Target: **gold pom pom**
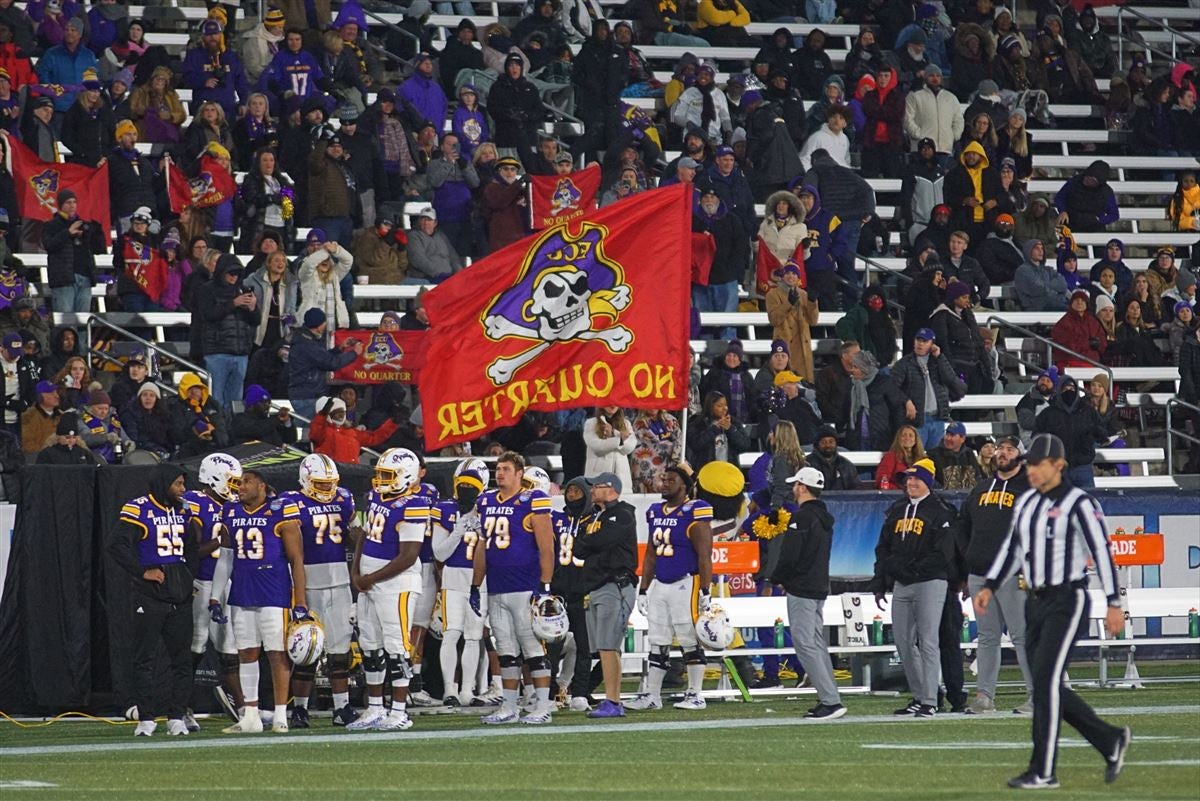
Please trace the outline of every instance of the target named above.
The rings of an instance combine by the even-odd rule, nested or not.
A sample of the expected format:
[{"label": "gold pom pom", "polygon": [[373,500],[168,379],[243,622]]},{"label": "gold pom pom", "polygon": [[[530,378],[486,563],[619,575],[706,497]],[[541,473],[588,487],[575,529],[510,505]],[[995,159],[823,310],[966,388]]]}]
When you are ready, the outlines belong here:
[{"label": "gold pom pom", "polygon": [[753,533],[761,540],[771,540],[783,533],[787,528],[792,514],[785,509],[778,509],[777,514],[777,524],[772,526],[769,521],[769,514],[764,514],[757,518],[752,525]]}]

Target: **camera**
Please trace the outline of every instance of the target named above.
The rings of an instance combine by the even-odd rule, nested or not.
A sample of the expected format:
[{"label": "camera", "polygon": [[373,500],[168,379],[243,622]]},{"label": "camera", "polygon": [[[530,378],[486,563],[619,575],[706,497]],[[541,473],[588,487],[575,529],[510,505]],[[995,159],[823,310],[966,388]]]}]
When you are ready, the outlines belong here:
[{"label": "camera", "polygon": [[224,64],[213,65],[210,76],[215,79],[222,84],[228,73],[228,69]]},{"label": "camera", "polygon": [[618,184],[618,188],[628,192],[628,191],[632,191],[633,187],[628,181],[623,181]]}]

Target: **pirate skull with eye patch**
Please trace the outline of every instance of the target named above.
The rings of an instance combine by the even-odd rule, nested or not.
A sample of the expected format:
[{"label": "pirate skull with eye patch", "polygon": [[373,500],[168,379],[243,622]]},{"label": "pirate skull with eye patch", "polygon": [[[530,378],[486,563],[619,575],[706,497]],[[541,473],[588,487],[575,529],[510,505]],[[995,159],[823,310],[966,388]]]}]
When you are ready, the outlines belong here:
[{"label": "pirate skull with eye patch", "polygon": [[591,328],[591,319],[588,301],[592,294],[587,273],[573,266],[567,266],[563,269],[544,271],[534,287],[528,311],[537,321],[538,337],[544,341],[560,341],[572,339]]}]

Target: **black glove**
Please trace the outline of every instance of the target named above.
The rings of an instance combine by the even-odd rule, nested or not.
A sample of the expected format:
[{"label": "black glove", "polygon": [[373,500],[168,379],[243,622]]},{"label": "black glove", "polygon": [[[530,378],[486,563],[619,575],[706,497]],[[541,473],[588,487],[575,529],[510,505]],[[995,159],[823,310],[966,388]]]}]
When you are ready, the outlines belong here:
[{"label": "black glove", "polygon": [[768,516],[768,523],[773,527],[778,525],[779,519],[779,510],[772,510]]},{"label": "black glove", "polygon": [[790,304],[794,305],[798,303],[799,299],[799,292],[795,287],[789,290],[788,296],[788,300]]},{"label": "black glove", "polygon": [[463,484],[456,488],[455,495],[456,506],[459,513],[464,514],[470,511],[474,506],[480,493],[478,489],[474,487]]},{"label": "black glove", "polygon": [[465,156],[461,156],[457,159],[456,164],[459,169],[463,170],[467,169],[469,163]]},{"label": "black glove", "polygon": [[1100,347],[1100,342],[1099,338],[1093,337],[1088,339],[1088,344],[1091,349],[1099,351]]}]

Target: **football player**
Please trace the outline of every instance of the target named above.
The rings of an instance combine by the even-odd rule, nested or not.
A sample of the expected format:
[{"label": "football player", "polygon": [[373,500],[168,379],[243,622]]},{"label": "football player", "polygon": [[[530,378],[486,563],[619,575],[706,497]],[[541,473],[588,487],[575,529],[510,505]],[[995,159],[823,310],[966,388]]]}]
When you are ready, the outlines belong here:
[{"label": "football player", "polygon": [[[510,450],[499,457],[496,468],[497,489],[482,493],[477,504],[485,547],[475,549],[473,578],[469,601],[476,614],[481,614],[483,579],[487,579],[489,595],[489,619],[499,655],[504,700],[498,712],[482,717],[484,724],[507,724],[519,721],[536,725],[550,722],[553,709],[549,696],[549,664],[544,647],[532,629],[531,602],[549,594],[555,556],[550,518],[551,500],[542,491],[522,489],[523,458]],[[528,715],[519,718],[518,703],[522,653],[530,670],[535,688],[537,705]]]},{"label": "football player", "polygon": [[[326,455],[313,453],[304,458],[299,469],[300,492],[287,494],[299,505],[301,535],[303,543],[307,594],[311,610],[325,630],[330,682],[333,699],[333,724],[344,727],[358,717],[349,700],[349,681],[352,603],[345,547],[355,509],[354,499],[349,491],[338,486],[340,476],[335,462]],[[308,704],[315,672],[315,665],[295,668],[292,678],[293,709],[291,713],[291,725],[298,728],[309,728]]]},{"label": "football player", "polygon": [[[419,463],[415,454],[404,448],[393,448],[385,452],[377,462],[370,492],[365,532],[358,535],[351,577],[359,593],[357,618],[367,682],[368,707],[358,719],[347,726],[348,730],[361,731],[374,729],[396,731],[410,729],[413,723],[405,711],[411,672],[410,622],[421,587],[419,552],[430,522],[431,510],[426,496],[419,494]],[[383,703],[384,679],[391,672],[392,708],[386,712]]]},{"label": "football player", "polygon": [[[288,732],[287,704],[291,667],[285,645],[288,622],[308,619],[303,546],[301,538],[299,505],[293,500],[268,496],[269,487],[264,476],[256,470],[243,470],[237,500],[223,504],[221,515],[222,529],[220,555],[213,579],[213,594],[229,580],[228,602],[235,644],[239,655],[239,675],[245,703],[240,720],[223,731],[227,733],[257,733],[264,730],[258,700],[260,650],[265,650],[271,668],[274,697],[273,732]],[[217,623],[227,622],[220,600],[215,595],[209,599],[210,617]]]},{"label": "football player", "polygon": [[[486,586],[480,588],[480,616],[473,613],[469,603],[475,549],[479,541],[480,519],[475,507],[479,496],[488,484],[490,472],[483,460],[475,458],[460,462],[455,471],[453,500],[441,501],[433,510],[434,526],[433,550],[435,559],[442,563],[441,607],[443,636],[440,652],[440,662],[445,688],[442,702],[447,706],[482,706],[485,702],[473,696],[480,662],[480,646],[484,631],[483,619],[486,614]],[[455,683],[456,669],[461,665],[461,683]],[[461,663],[457,644],[462,640]]]},{"label": "football player", "polygon": [[[208,600],[215,597],[222,604],[226,603],[228,587],[212,588],[212,580],[218,560],[217,551],[220,545],[222,504],[236,500],[242,473],[241,464],[226,453],[213,453],[205,456],[200,465],[198,479],[203,489],[187,491],[183,496],[184,508],[188,518],[189,535],[201,543],[201,558],[195,574],[193,604],[193,637],[191,645],[193,674],[203,656],[210,637],[219,656],[220,684],[214,689],[217,699],[236,722],[243,704],[239,676],[238,658],[230,625],[214,623],[209,617]],[[190,731],[199,731],[199,726],[190,714],[185,719]]]},{"label": "football player", "polygon": [[[433,530],[433,520],[431,516],[420,551],[421,592],[416,598],[411,621],[412,628],[410,634],[413,673],[408,692],[408,704],[421,707],[438,705],[436,701],[423,689],[422,678],[423,653],[426,633],[429,626],[438,591],[432,544]],[[423,481],[426,473],[425,461],[422,455],[415,454],[420,466],[417,494],[423,496],[432,510],[440,502],[437,487]]]},{"label": "football player", "polygon": [[624,705],[628,709],[651,710],[662,709],[661,688],[669,666],[669,652],[673,639],[678,641],[687,664],[688,686],[684,699],[673,705],[680,709],[705,709],[706,703],[701,695],[705,666],[705,655],[696,638],[695,624],[710,603],[712,535],[710,522],[713,514],[711,504],[701,500],[690,500],[693,474],[685,464],[666,467],[663,478],[663,501],[651,505],[646,514],[649,530],[638,597],[638,609],[649,621],[649,668],[645,692]]}]

